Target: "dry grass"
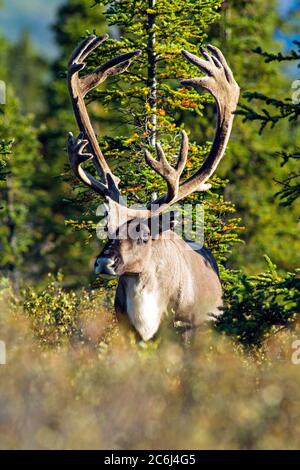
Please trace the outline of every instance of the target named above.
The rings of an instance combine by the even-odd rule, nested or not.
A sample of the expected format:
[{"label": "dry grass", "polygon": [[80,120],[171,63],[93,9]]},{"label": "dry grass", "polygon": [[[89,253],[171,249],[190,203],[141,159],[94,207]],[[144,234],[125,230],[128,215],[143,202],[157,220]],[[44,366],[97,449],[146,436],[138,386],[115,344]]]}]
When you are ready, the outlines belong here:
[{"label": "dry grass", "polygon": [[201,332],[192,347],[184,349],[178,337],[166,327],[159,339],[146,346],[137,343],[133,335],[110,328],[110,336],[104,342],[103,319],[106,325],[113,324],[109,312],[93,311],[85,314],[84,329],[86,341],[74,340],[58,348],[45,349],[33,338],[32,323],[26,320],[20,308],[12,309],[5,298],[7,293],[4,289],[0,303],[0,339],[7,343],[8,364],[0,367],[0,449],[208,449],[295,449],[299,446],[300,420],[300,368],[291,364],[292,342],[297,336],[297,330],[284,332],[269,341],[264,351],[251,356],[243,352],[230,341],[210,331]]}]

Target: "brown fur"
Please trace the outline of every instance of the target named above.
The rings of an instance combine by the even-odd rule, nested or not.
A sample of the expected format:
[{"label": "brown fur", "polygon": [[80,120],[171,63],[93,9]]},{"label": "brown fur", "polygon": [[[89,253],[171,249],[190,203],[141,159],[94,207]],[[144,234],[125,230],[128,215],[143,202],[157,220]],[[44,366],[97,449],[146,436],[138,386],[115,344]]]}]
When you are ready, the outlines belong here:
[{"label": "brown fur", "polygon": [[[164,314],[173,311],[175,312],[175,320],[179,320],[194,328],[210,318],[210,314],[219,314],[222,303],[222,289],[212,256],[205,256],[205,251],[196,252],[182,239],[175,233],[169,230],[160,234],[154,239],[150,237],[147,241],[129,239],[109,241],[103,249],[104,255],[100,255],[96,263],[105,268],[105,262],[113,263],[114,273],[120,277],[115,302],[115,307],[118,314],[126,314],[143,339],[148,340],[156,333]],[[143,307],[143,303],[149,302],[149,306]],[[145,312],[141,312],[145,307]]]}]

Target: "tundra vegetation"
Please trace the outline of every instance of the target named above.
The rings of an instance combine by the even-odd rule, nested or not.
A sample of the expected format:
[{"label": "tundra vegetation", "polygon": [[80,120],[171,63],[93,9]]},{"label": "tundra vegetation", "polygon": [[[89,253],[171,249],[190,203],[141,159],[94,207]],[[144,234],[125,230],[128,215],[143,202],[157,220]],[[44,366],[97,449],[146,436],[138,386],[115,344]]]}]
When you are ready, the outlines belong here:
[{"label": "tundra vegetation", "polygon": [[[0,448],[78,449],[93,448],[132,449],[141,448],[296,449],[298,445],[300,378],[296,342],[300,337],[298,317],[300,309],[299,230],[299,103],[291,101],[291,69],[286,64],[299,64],[298,42],[292,52],[283,52],[283,44],[274,39],[276,29],[290,31],[295,23],[279,16],[275,1],[160,0],[136,1],[66,0],[58,11],[54,31],[60,55],[50,64],[34,50],[26,33],[14,44],[0,36],[1,79],[7,83],[7,104],[0,106],[0,244],[1,248],[0,319],[0,340],[6,343],[7,365],[0,367]],[[195,68],[179,54],[183,48],[198,54],[198,45],[210,43],[221,47],[243,92],[229,146],[208,192],[191,195],[189,201],[203,203],[206,215],[205,242],[217,258],[224,291],[224,313],[216,322],[197,334],[189,348],[183,346],[180,331],[170,328],[172,317],[166,318],[156,338],[145,345],[134,332],[117,323],[113,311],[114,281],[103,281],[92,276],[92,266],[101,246],[95,235],[97,196],[75,181],[67,163],[66,138],[68,131],[76,128],[66,85],[67,61],[75,45],[91,33],[103,34],[109,31],[112,38],[88,60],[88,70],[124,51],[142,49],[142,54],[124,75],[112,78],[89,95],[89,108],[99,139],[112,168],[130,190],[129,202],[138,202],[165,190],[162,181],[143,163],[143,149],[159,139],[168,154],[178,153],[178,136],[185,125],[192,146],[186,174],[190,174],[208,154],[215,120],[212,97],[178,85],[178,79],[195,76]]]}]

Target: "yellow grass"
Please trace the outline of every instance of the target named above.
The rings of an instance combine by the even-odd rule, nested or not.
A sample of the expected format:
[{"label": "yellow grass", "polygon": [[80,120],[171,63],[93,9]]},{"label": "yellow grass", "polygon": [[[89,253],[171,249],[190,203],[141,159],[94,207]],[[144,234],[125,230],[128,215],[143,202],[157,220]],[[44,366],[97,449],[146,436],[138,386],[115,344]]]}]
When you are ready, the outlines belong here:
[{"label": "yellow grass", "polygon": [[[80,340],[75,338],[59,348],[44,348],[33,338],[32,323],[26,320],[21,308],[13,309],[9,305],[3,290],[0,308],[0,339],[7,343],[7,365],[0,367],[0,449],[247,449],[295,449],[299,447],[300,424],[300,366],[291,364],[292,343],[300,334],[299,330],[287,331],[273,337],[262,351],[253,356],[247,354],[230,341],[209,330],[200,332],[195,343],[188,349],[184,348],[178,336],[165,326],[157,340],[146,345],[139,344],[132,333],[118,331],[113,325],[111,314],[102,310],[86,313],[82,321],[84,336]],[[105,333],[107,326],[111,326],[109,336]]]}]

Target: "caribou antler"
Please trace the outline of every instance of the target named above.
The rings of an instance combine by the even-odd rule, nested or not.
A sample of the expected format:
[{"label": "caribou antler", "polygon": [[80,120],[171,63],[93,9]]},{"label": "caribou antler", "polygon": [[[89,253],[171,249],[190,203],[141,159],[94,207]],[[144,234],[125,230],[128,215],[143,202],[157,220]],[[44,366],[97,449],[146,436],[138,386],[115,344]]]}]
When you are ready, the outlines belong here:
[{"label": "caribou antler", "polygon": [[145,151],[145,157],[146,161],[150,167],[162,177],[166,181],[168,189],[168,195],[165,201],[161,200],[162,203],[167,202],[167,200],[173,200],[176,196],[178,194],[180,178],[186,164],[188,153],[188,137],[185,131],[182,131],[182,141],[179,155],[175,169],[170,165],[160,144],[157,144],[156,147],[158,159],[157,160],[152,157],[148,150]]},{"label": "caribou antler", "polygon": [[158,173],[164,178],[167,184],[167,194],[155,201],[155,204],[166,207],[174,203],[196,191],[207,191],[212,186],[206,182],[212,176],[224,154],[230,135],[235,112],[239,97],[239,87],[235,80],[231,71],[221,51],[212,45],[208,45],[207,48],[211,53],[210,55],[202,46],[201,51],[206,60],[198,57],[184,50],[182,52],[185,57],[202,71],[206,72],[207,76],[183,80],[181,82],[183,85],[192,86],[198,89],[202,87],[208,90],[216,99],[218,110],[218,119],[215,137],[210,153],[199,170],[192,176],[180,185],[179,180],[184,168],[187,157],[188,149],[188,138],[185,132],[182,132],[182,144],[176,168],[172,168],[167,161],[161,148],[158,144],[157,148],[158,160],[155,160],[146,150],[145,155],[147,163]]},{"label": "caribou antler", "polygon": [[[149,151],[145,152],[146,163],[166,181],[167,187],[167,193],[155,201],[154,210],[150,211],[151,206],[146,210],[131,210],[121,206],[122,197],[118,188],[119,179],[112,173],[101,151],[87,111],[84,99],[87,93],[96,87],[108,77],[124,72],[129,66],[133,58],[141,54],[140,50],[120,55],[97,68],[94,72],[80,78],[79,73],[85,66],[85,61],[89,54],[107,39],[107,35],[99,37],[92,35],[87,38],[76,48],[71,57],[68,66],[68,84],[74,111],[79,128],[81,132],[76,140],[70,132],[68,142],[68,151],[71,166],[76,176],[85,184],[102,196],[109,199],[112,213],[119,213],[130,219],[137,217],[148,217],[152,215],[161,213],[165,208],[196,191],[205,191],[211,187],[207,182],[214,172],[224,154],[229,138],[235,111],[239,97],[239,88],[227,63],[221,51],[213,46],[207,45],[210,54],[202,47],[201,51],[206,61],[184,50],[182,52],[185,57],[202,71],[206,72],[206,76],[182,80],[183,85],[207,89],[216,99],[218,110],[218,119],[215,137],[210,153],[198,171],[180,185],[180,179],[186,164],[189,145],[187,134],[182,130],[182,141],[177,163],[174,169],[169,163],[161,146],[156,145],[157,159],[153,158]],[[100,177],[99,181],[82,168],[82,164],[88,160],[92,161]],[[115,229],[116,223],[112,222],[111,226]]]},{"label": "caribou antler", "polygon": [[[108,35],[99,36],[91,35],[79,44],[72,54],[68,66],[68,85],[74,111],[78,126],[81,132],[78,138],[74,139],[72,134],[69,134],[68,145],[68,151],[71,166],[75,174],[84,183],[93,189],[102,196],[107,197],[118,203],[122,200],[120,192],[118,188],[119,180],[111,171],[106,161],[100,148],[88,114],[84,98],[86,94],[104,81],[107,77],[124,72],[129,66],[133,58],[141,54],[140,50],[120,55],[97,68],[95,71],[81,78],[79,76],[79,72],[86,67],[85,60],[94,50],[108,38]],[[82,168],[81,164],[88,160],[92,160],[98,174],[102,181],[98,181]],[[84,153],[84,149],[89,146],[90,153]]]}]

